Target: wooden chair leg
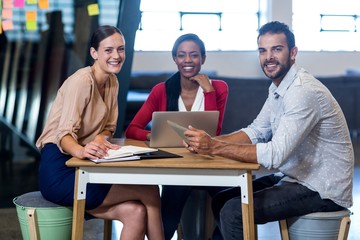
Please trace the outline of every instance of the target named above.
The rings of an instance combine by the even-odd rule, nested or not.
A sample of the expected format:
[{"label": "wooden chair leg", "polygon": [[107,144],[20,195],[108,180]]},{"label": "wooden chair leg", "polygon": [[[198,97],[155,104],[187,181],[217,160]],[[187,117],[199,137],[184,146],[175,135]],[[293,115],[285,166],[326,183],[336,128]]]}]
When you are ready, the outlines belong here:
[{"label": "wooden chair leg", "polygon": [[289,235],[286,219],[281,220],[279,221],[279,225],[281,237],[282,240],[289,240]]},{"label": "wooden chair leg", "polygon": [[338,236],[338,240],[347,240],[350,227],[351,221],[349,216],[345,216],[347,217],[343,217],[340,224],[339,232]]},{"label": "wooden chair leg", "polygon": [[105,220],[104,218],[104,240],[111,240],[112,236],[112,220]]}]

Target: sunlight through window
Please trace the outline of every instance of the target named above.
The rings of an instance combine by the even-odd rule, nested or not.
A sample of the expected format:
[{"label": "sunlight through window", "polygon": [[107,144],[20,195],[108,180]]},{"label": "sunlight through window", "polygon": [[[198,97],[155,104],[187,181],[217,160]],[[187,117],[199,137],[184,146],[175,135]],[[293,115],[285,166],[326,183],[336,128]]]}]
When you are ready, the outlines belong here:
[{"label": "sunlight through window", "polygon": [[293,0],[293,28],[297,41],[297,45],[301,51],[360,51],[360,34],[359,30],[360,16],[360,1],[356,0],[327,0],[325,5],[324,1],[316,0]]},{"label": "sunlight through window", "polygon": [[245,50],[256,50],[256,40],[259,21],[259,1],[249,0],[226,0],[220,1],[198,0],[142,0],[140,9],[142,13],[141,22],[136,36],[135,45],[135,50],[142,51],[170,51],[174,42],[180,35],[191,32],[196,34],[204,40],[208,51]]}]

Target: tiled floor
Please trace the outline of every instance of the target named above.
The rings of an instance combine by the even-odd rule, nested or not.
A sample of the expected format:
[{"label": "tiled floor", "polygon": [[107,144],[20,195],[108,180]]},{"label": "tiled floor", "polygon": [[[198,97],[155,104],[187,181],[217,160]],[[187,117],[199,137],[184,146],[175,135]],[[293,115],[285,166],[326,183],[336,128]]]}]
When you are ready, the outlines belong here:
[{"label": "tiled floor", "polygon": [[[5,132],[6,128],[2,127],[0,133],[0,147],[1,152],[0,159],[0,240],[15,240],[22,239],[20,229],[15,207],[12,201],[14,197],[18,196],[24,193],[32,191],[37,191],[37,179],[38,155],[25,144],[15,135],[10,132]],[[351,224],[349,236],[348,240],[356,240],[360,239],[360,152],[360,142],[354,140],[354,144],[356,161],[356,165],[354,177],[354,205],[350,210],[354,213],[351,217]],[[103,220],[95,219],[85,222],[85,228],[84,239],[93,240],[102,239],[102,232]],[[278,223],[269,223],[267,224],[258,226],[258,240],[276,240],[280,238]],[[121,230],[121,223],[115,223],[113,239],[117,239]],[[9,141],[11,141],[13,149],[11,152],[10,146]]]}]

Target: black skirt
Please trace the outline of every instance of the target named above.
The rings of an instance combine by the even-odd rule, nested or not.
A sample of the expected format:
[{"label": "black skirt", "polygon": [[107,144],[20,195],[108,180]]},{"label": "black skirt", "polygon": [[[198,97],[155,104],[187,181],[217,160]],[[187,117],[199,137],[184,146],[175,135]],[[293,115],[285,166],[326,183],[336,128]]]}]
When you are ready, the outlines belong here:
[{"label": "black skirt", "polygon": [[[60,151],[56,144],[51,143],[44,146],[41,151],[41,158],[39,172],[39,184],[40,190],[45,199],[63,206],[73,206],[74,196],[75,168],[66,166],[65,162],[71,158],[72,156],[64,154]],[[101,204],[108,193],[112,185],[110,184],[92,184],[88,183],[86,190],[86,200],[85,209],[90,210],[96,208]]]}]

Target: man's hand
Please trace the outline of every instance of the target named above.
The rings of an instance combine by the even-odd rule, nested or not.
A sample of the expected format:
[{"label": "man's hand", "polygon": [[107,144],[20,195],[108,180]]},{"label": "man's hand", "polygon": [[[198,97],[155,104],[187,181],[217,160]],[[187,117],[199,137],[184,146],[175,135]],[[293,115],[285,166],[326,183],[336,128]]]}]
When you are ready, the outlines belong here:
[{"label": "man's hand", "polygon": [[216,137],[212,137],[204,131],[199,129],[194,128],[190,125],[184,134],[188,137],[188,145],[184,141],[184,145],[190,152],[213,156],[214,155],[220,156],[232,159],[239,161],[253,163],[257,163],[256,144],[252,144],[249,138],[245,133],[241,131],[235,132],[229,135],[225,138]]},{"label": "man's hand", "polygon": [[212,155],[212,150],[211,148],[213,144],[213,140],[214,141],[210,135],[204,131],[199,129],[197,129],[191,126],[189,126],[187,132],[186,130],[184,134],[188,137],[188,143],[184,143],[185,147],[190,151],[195,153]]}]

